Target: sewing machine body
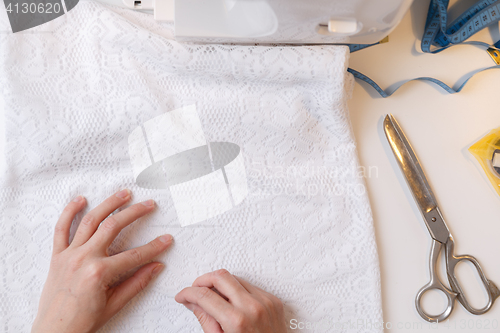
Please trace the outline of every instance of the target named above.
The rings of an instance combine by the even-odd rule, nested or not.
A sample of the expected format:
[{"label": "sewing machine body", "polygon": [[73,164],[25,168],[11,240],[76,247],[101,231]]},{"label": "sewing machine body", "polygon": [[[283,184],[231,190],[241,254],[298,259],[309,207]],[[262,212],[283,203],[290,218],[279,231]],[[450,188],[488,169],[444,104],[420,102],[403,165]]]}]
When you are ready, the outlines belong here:
[{"label": "sewing machine body", "polygon": [[177,40],[182,41],[217,43],[259,43],[282,44],[311,44],[344,43],[367,44],[376,42],[384,38],[395,28],[414,0],[249,0],[144,0],[140,1],[122,0],[97,0],[106,3],[127,7],[132,9],[152,12],[155,6],[155,15],[164,20],[174,21]]}]

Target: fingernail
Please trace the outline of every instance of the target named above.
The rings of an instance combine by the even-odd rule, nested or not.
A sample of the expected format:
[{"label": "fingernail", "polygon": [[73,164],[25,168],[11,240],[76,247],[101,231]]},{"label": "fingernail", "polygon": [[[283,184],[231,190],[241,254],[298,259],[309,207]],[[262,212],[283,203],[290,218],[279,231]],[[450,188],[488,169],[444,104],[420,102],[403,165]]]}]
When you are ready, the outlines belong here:
[{"label": "fingernail", "polygon": [[83,200],[83,196],[80,195],[76,197],[73,199],[73,202],[81,202]]},{"label": "fingernail", "polygon": [[149,200],[144,201],[141,203],[145,206],[152,206],[154,205],[154,201],[151,199]]},{"label": "fingernail", "polygon": [[153,269],[152,274],[152,276],[155,276],[159,274],[164,267],[164,265],[163,264],[159,264]]},{"label": "fingernail", "polygon": [[163,243],[167,243],[171,241],[173,239],[171,235],[164,235],[160,237],[160,241]]},{"label": "fingernail", "polygon": [[115,194],[118,198],[122,198],[122,199],[127,197],[130,193],[130,190],[126,189],[124,189]]}]

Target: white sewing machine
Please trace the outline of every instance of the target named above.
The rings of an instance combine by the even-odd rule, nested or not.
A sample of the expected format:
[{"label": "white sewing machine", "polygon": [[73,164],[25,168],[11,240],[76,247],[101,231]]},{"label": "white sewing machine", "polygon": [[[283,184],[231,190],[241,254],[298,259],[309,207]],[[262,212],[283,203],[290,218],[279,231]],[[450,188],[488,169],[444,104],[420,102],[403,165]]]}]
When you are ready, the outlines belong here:
[{"label": "white sewing machine", "polygon": [[366,44],[378,42],[389,34],[397,25],[414,0],[243,0],[96,0],[105,3],[153,13],[157,20],[173,21],[175,25],[176,37],[179,41],[249,43],[311,44],[344,43]]}]

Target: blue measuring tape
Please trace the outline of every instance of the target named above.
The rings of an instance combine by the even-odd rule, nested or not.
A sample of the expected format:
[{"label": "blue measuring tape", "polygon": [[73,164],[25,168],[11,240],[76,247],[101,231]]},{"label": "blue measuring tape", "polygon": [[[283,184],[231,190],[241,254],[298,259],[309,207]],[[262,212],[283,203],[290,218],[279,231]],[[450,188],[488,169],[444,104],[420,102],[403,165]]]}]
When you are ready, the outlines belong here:
[{"label": "blue measuring tape", "polygon": [[[477,3],[450,24],[450,27],[446,28],[447,20],[447,9],[449,4],[449,0],[431,0],[425,26],[424,35],[422,39],[421,46],[422,51],[428,53],[438,53],[454,45],[461,44],[468,44],[486,47],[489,55],[493,58],[498,65],[483,69],[476,72],[468,78],[456,89],[452,88],[441,81],[430,77],[421,77],[405,81],[390,93],[386,92],[370,78],[363,74],[350,68],[347,69],[354,77],[369,84],[384,98],[389,97],[403,85],[408,82],[413,81],[427,81],[437,85],[447,92],[451,94],[460,92],[466,84],[474,75],[487,70],[500,68],[500,41],[498,41],[492,46],[484,42],[472,41],[466,42],[467,39],[487,26],[500,20],[500,4],[499,0],[482,0]],[[380,44],[380,42],[372,44],[349,44],[350,53],[364,49],[368,47]],[[435,50],[431,50],[431,46],[435,46]]]},{"label": "blue measuring tape", "polygon": [[[449,28],[446,28],[447,20],[447,11],[449,0],[431,0],[425,27],[425,32],[421,44],[421,48],[423,52],[434,53],[438,53],[451,46],[462,43],[473,35],[489,25],[500,20],[500,3],[496,0],[484,0],[480,1],[474,5],[453,22]],[[490,47],[488,44],[481,42],[474,42],[472,44]],[[431,52],[430,48],[432,44],[441,46],[437,49]],[[497,48],[500,46],[500,40],[493,45]]]}]

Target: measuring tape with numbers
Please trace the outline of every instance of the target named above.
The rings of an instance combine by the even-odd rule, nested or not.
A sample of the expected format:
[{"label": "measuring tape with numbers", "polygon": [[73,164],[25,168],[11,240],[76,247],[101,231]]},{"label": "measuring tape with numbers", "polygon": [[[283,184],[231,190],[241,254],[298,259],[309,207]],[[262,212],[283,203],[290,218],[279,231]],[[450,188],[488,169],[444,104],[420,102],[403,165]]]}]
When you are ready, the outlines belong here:
[{"label": "measuring tape with numbers", "polygon": [[[421,77],[405,81],[391,92],[386,92],[370,78],[363,74],[350,68],[347,69],[354,77],[369,84],[384,98],[389,97],[403,85],[408,82],[413,81],[427,81],[435,84],[451,94],[460,92],[469,80],[476,74],[487,70],[500,68],[500,40],[493,45],[477,41],[465,41],[470,37],[484,28],[500,20],[500,0],[481,0],[470,8],[459,17],[451,23],[450,27],[446,28],[447,22],[447,9],[449,4],[449,0],[431,0],[425,26],[424,35],[422,39],[421,46],[422,51],[428,53],[438,53],[454,45],[461,44],[466,44],[487,47],[486,51],[496,64],[496,66],[489,67],[475,72],[456,89],[452,88],[441,81],[430,77]],[[350,44],[349,47],[351,53],[382,43],[386,42],[387,38],[377,43],[371,44]],[[431,46],[436,46],[432,51]]]},{"label": "measuring tape with numbers", "polygon": [[[470,37],[487,26],[500,20],[500,4],[498,0],[483,0],[473,6],[453,22],[449,28],[446,28],[447,18],[447,9],[449,0],[431,0],[425,27],[425,32],[421,44],[422,51],[430,53],[438,53],[451,46],[462,43]],[[429,50],[432,44],[436,44],[440,47],[433,51]],[[488,44],[481,42],[471,42],[476,45],[483,45],[490,48]],[[500,40],[493,46],[497,49],[500,44]]]}]

